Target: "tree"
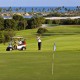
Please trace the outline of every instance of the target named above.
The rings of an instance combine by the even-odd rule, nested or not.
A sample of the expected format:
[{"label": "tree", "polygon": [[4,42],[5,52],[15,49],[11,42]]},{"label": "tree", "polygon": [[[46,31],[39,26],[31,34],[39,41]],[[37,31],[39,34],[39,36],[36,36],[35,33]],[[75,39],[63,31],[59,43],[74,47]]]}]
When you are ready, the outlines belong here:
[{"label": "tree", "polygon": [[49,17],[54,17],[52,16],[56,17],[58,16],[58,17],[62,15],[58,12],[54,12],[47,15]]},{"label": "tree", "polygon": [[3,30],[4,28],[4,19],[0,17],[0,30]]},{"label": "tree", "polygon": [[65,25],[69,25],[73,24],[73,21],[70,19],[64,19],[66,20],[61,20],[61,23]]},{"label": "tree", "polygon": [[45,24],[52,24],[52,20],[46,19],[45,22]]},{"label": "tree", "polygon": [[13,15],[13,19],[16,21],[20,21],[24,19],[23,16],[18,15],[14,14],[16,15]]},{"label": "tree", "polygon": [[28,25],[27,22],[27,20],[25,19],[23,20],[18,22],[17,30],[25,30],[27,25]]},{"label": "tree", "polygon": [[6,12],[7,11],[6,8],[3,8],[3,12]]},{"label": "tree", "polygon": [[78,20],[78,25],[80,25],[80,19],[76,19]]},{"label": "tree", "polygon": [[4,35],[2,31],[0,31],[0,43],[4,43],[3,42],[5,38]]},{"label": "tree", "polygon": [[0,12],[2,12],[2,8],[0,8]]},{"label": "tree", "polygon": [[4,32],[4,42],[7,42],[11,40],[11,37],[15,36],[15,34],[16,34],[14,30],[10,29],[6,29]]},{"label": "tree", "polygon": [[43,22],[44,24],[45,20],[43,17],[34,17],[28,20],[28,28],[30,29],[40,27],[42,24]]},{"label": "tree", "polygon": [[32,13],[34,13],[34,8],[31,9]]},{"label": "tree", "polygon": [[14,29],[15,31],[16,27],[16,21],[13,19],[7,19],[5,20],[4,21],[4,28],[7,29]]},{"label": "tree", "polygon": [[42,8],[42,12],[45,12],[45,8]]},{"label": "tree", "polygon": [[60,20],[53,20],[52,23],[55,24],[60,24]]},{"label": "tree", "polygon": [[4,44],[9,41],[12,39],[10,38],[16,35],[14,34],[16,34],[14,30],[10,29],[6,29],[8,30],[0,31],[0,43],[4,43]]},{"label": "tree", "polygon": [[74,22],[75,20],[75,24],[80,25],[80,19],[75,19]]},{"label": "tree", "polygon": [[10,7],[9,6],[8,11],[12,12],[12,7]]},{"label": "tree", "polygon": [[17,13],[19,10],[19,8],[18,8],[15,9]]},{"label": "tree", "polygon": [[21,16],[19,15],[15,15],[14,14],[13,19],[16,21],[17,25],[16,29],[19,30],[25,30],[27,25],[28,25],[27,22],[27,20]]}]

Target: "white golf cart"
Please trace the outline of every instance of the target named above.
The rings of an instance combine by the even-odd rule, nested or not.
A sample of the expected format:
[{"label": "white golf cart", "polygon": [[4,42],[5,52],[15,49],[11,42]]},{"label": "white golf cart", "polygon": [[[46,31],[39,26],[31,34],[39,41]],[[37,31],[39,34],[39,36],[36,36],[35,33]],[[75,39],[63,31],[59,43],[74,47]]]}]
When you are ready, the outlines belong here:
[{"label": "white golf cart", "polygon": [[6,49],[6,51],[17,50],[26,50],[26,43],[24,38],[22,37],[13,37],[12,36],[11,41]]}]

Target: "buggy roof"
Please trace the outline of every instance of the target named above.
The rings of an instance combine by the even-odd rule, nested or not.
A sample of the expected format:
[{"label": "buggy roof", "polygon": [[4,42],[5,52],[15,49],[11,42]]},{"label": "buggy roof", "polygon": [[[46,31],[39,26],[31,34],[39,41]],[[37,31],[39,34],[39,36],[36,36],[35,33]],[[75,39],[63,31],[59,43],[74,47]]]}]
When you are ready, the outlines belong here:
[{"label": "buggy roof", "polygon": [[13,39],[23,39],[23,37],[17,36],[13,37],[11,38]]}]

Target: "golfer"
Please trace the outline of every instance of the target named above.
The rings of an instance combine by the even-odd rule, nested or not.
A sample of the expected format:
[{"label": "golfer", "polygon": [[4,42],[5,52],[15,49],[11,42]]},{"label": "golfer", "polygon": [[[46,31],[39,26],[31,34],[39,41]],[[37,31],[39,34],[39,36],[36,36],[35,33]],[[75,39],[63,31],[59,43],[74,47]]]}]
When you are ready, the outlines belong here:
[{"label": "golfer", "polygon": [[41,50],[41,41],[40,37],[37,37],[38,43],[38,50]]}]

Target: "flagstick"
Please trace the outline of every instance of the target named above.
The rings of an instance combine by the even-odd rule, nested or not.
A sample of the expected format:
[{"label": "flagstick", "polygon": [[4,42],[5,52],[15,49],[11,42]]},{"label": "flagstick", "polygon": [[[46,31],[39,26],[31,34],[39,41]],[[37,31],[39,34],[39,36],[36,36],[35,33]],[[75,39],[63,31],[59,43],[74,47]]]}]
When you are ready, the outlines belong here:
[{"label": "flagstick", "polygon": [[53,76],[54,66],[54,54],[53,52],[52,59],[52,74]]}]

